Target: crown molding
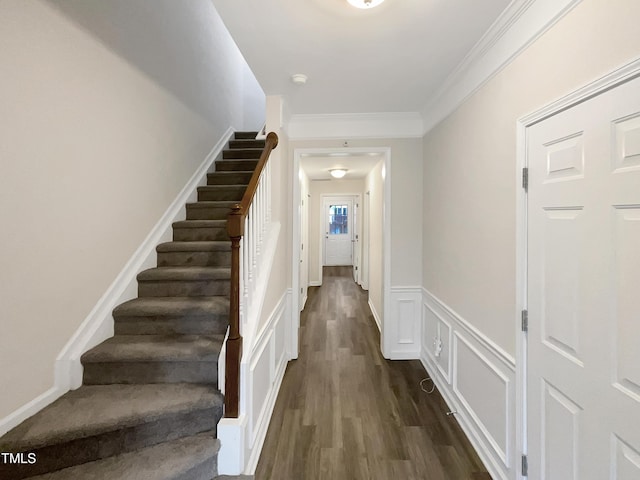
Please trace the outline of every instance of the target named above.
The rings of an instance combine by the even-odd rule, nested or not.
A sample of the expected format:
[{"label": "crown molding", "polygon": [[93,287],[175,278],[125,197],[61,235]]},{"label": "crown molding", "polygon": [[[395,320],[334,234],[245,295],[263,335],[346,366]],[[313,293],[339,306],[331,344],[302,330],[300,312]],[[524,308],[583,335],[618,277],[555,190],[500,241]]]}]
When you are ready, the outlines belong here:
[{"label": "crown molding", "polygon": [[417,112],[393,112],[391,113],[364,113],[342,114],[295,114],[290,117],[287,127],[289,138],[295,140],[313,139],[376,138],[418,138],[423,136],[424,128],[421,114]]},{"label": "crown molding", "polygon": [[439,123],[497,74],[576,6],[582,1],[580,0],[514,0],[494,23],[448,78],[433,98],[422,111],[424,133],[426,133]]}]

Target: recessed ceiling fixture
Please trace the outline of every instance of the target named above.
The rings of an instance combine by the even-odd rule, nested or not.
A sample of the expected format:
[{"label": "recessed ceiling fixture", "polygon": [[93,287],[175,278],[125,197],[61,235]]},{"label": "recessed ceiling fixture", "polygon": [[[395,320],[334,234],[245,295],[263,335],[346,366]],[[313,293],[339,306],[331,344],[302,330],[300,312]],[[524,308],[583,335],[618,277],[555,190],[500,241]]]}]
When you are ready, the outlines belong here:
[{"label": "recessed ceiling fixture", "polygon": [[297,85],[304,85],[307,81],[308,77],[304,74],[293,74],[291,77],[292,82]]},{"label": "recessed ceiling fixture", "polygon": [[373,8],[381,4],[384,0],[348,0],[349,3],[353,6],[357,8],[364,9],[368,9]]},{"label": "recessed ceiling fixture", "polygon": [[337,179],[344,177],[347,172],[347,169],[339,168],[335,168],[337,169],[330,169],[329,171],[332,177],[333,176],[335,178],[339,178]]}]

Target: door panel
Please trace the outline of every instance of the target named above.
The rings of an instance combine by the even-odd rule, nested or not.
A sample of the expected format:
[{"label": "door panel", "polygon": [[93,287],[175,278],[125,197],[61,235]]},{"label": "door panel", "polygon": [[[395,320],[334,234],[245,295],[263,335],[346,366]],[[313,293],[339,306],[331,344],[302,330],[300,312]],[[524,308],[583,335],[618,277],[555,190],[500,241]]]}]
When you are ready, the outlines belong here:
[{"label": "door panel", "polygon": [[528,212],[528,304],[530,325],[528,341],[527,403],[529,478],[543,480],[568,479],[591,480],[640,478],[640,314],[640,112],[640,79],[635,79],[547,119],[527,129],[529,177]]}]

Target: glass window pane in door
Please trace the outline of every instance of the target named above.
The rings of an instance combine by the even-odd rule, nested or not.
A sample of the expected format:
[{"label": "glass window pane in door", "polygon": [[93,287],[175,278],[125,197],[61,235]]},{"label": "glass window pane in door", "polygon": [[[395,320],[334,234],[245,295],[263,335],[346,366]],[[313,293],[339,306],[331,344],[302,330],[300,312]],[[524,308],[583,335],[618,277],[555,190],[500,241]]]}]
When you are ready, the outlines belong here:
[{"label": "glass window pane in door", "polygon": [[348,234],[348,209],[347,205],[330,205],[329,210],[329,234],[331,235]]}]

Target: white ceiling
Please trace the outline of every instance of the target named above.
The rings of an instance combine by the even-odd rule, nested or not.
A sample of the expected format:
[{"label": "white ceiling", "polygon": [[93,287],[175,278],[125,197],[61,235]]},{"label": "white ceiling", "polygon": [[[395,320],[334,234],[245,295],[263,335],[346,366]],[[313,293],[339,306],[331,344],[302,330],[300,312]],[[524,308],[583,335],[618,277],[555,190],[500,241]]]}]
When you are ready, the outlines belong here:
[{"label": "white ceiling", "polygon": [[312,180],[330,180],[332,178],[328,170],[336,168],[346,168],[348,171],[344,178],[346,180],[363,178],[372,170],[375,165],[383,159],[382,155],[378,153],[348,153],[344,154],[336,153],[330,153],[326,154],[314,154],[302,157],[300,161],[300,167],[307,175]]},{"label": "white ceiling", "polygon": [[[450,74],[509,4],[511,0],[386,0],[381,6],[368,10],[355,9],[344,0],[212,0],[216,8],[267,95],[285,95],[291,114],[418,112],[433,98]],[[289,77],[297,72],[309,76],[305,86],[294,85]]]}]

